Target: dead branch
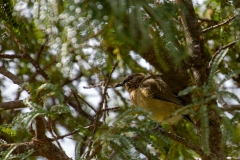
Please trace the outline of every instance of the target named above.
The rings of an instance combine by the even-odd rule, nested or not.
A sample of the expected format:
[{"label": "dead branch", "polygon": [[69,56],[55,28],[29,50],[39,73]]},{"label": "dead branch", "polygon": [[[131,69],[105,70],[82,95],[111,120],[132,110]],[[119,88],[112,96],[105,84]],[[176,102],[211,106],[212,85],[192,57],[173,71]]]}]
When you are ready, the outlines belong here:
[{"label": "dead branch", "polygon": [[219,24],[212,26],[201,31],[201,33],[204,33],[211,30],[215,29],[224,25],[232,21],[236,16],[236,13],[235,15],[229,18],[225,21]]}]

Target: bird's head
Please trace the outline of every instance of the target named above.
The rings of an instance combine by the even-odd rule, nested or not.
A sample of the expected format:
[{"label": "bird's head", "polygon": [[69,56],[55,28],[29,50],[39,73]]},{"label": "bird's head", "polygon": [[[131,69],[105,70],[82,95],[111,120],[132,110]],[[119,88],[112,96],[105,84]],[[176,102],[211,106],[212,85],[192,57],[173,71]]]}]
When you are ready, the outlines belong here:
[{"label": "bird's head", "polygon": [[146,76],[142,73],[134,73],[128,76],[121,82],[115,85],[115,89],[117,87],[121,87],[121,86],[125,87],[128,92],[130,92],[138,88],[141,82]]}]

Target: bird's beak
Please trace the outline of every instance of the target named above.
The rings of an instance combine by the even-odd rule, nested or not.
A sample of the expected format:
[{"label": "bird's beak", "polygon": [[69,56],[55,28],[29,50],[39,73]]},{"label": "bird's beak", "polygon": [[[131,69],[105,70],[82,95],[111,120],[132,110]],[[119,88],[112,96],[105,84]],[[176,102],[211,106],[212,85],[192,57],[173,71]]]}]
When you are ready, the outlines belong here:
[{"label": "bird's beak", "polygon": [[121,82],[117,84],[114,86],[114,88],[123,86],[124,85],[123,82]]}]

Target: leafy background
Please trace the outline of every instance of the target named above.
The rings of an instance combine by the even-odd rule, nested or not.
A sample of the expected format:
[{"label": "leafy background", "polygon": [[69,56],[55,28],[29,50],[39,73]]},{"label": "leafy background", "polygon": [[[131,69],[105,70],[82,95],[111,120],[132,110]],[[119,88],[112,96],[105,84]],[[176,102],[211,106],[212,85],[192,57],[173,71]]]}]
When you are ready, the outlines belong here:
[{"label": "leafy background", "polygon": [[[99,1],[73,0],[69,1],[55,0],[48,1],[42,0],[1,0],[0,5],[0,56],[0,65],[25,82],[19,85],[14,84],[6,76],[0,75],[1,102],[24,100],[25,109],[14,109],[1,111],[0,120],[0,138],[6,143],[18,143],[31,141],[32,137],[30,130],[34,120],[38,116],[43,116],[45,120],[46,134],[52,138],[58,138],[62,135],[76,131],[78,132],[61,140],[57,147],[67,150],[70,142],[75,150],[66,152],[69,156],[78,159],[106,159],[106,157],[114,159],[135,159],[147,157],[151,159],[174,159],[178,157],[185,159],[192,159],[200,156],[196,153],[152,130],[156,122],[150,119],[151,115],[140,109],[133,107],[129,100],[128,94],[122,89],[113,89],[114,84],[130,73],[141,72],[149,74],[158,74],[172,71],[171,65],[162,57],[166,54],[173,59],[174,65],[180,66],[190,58],[186,50],[186,44],[183,29],[180,22],[177,6],[169,0],[159,1],[149,0],[143,1],[121,0],[113,1],[107,0]],[[182,94],[201,92],[205,97],[193,100],[192,108],[197,104],[202,104],[202,99],[207,102],[206,97],[214,101],[218,98],[208,93],[217,92],[229,105],[233,105],[238,109],[240,101],[238,96],[240,83],[239,69],[240,65],[239,44],[238,40],[239,34],[239,16],[236,16],[231,22],[204,33],[204,51],[209,62],[219,48],[234,41],[235,45],[228,50],[223,50],[214,62],[209,79],[209,83],[202,87],[195,88],[191,86]],[[201,4],[195,3],[195,10],[202,30],[225,21],[230,17],[238,13],[237,1],[231,1],[223,0],[219,1],[205,0]],[[225,154],[230,157],[239,157],[239,111],[230,111],[226,114],[212,103],[208,105],[217,110],[221,118],[223,138],[222,148]],[[176,126],[162,126],[166,129],[199,145],[199,139],[193,126],[187,122],[182,121]],[[161,70],[157,69],[142,58],[149,49],[153,49],[157,56],[156,60]],[[198,111],[190,110],[191,114],[203,120],[202,127],[206,126],[208,120],[207,109],[202,108]],[[77,102],[86,115],[78,111],[67,102],[66,97],[71,101]],[[208,133],[207,129],[202,143],[206,145]],[[95,117],[98,121],[91,121],[88,117]],[[108,89],[104,88],[103,83],[108,83]],[[17,156],[27,157],[30,153]],[[38,64],[43,72],[37,69]],[[208,146],[204,149],[207,153]],[[32,58],[36,62],[31,62]]]}]

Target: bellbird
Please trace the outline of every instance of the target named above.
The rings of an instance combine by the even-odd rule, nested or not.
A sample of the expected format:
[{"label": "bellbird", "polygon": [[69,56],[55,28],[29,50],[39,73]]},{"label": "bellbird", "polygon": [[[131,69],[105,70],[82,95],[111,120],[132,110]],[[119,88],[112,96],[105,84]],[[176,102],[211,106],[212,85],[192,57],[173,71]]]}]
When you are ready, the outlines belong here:
[{"label": "bellbird", "polygon": [[141,73],[135,73],[128,76],[121,82],[114,86],[117,87],[123,86],[129,92],[132,103],[136,106],[141,107],[147,110],[151,111],[155,119],[163,124],[168,124],[170,125],[175,124],[183,117],[187,120],[194,124],[188,115],[184,115],[180,114],[172,116],[172,113],[178,109],[184,106],[184,100],[177,96],[178,92],[183,89],[180,84],[176,83],[169,77],[162,75],[155,75],[147,76]]}]

